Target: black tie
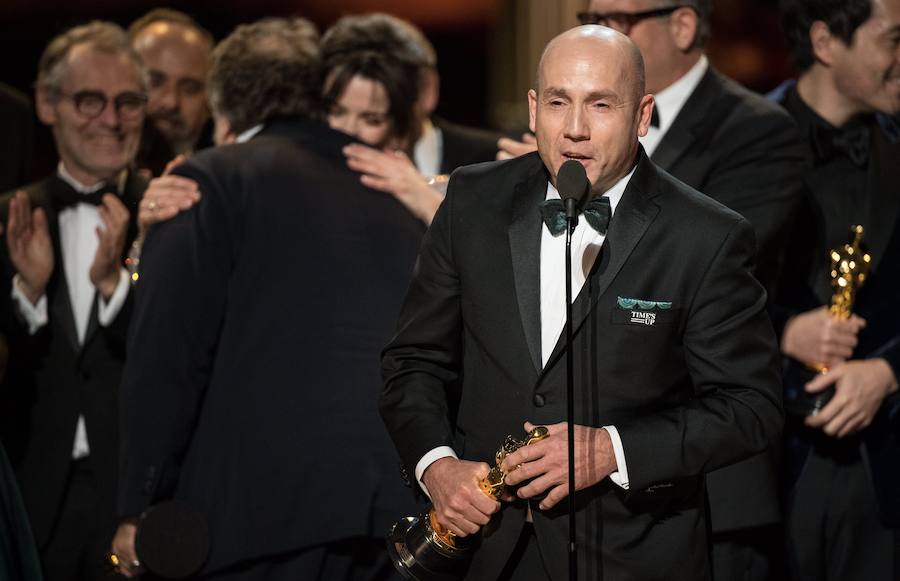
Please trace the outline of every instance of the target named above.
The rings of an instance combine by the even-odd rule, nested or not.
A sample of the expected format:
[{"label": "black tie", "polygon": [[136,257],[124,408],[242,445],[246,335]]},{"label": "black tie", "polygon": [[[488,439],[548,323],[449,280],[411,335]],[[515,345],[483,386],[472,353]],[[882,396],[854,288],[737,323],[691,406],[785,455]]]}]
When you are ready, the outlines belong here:
[{"label": "black tie", "polygon": [[61,179],[57,179],[57,183],[53,189],[52,197],[54,206],[57,212],[59,212],[69,207],[75,206],[80,203],[89,204],[98,206],[102,203],[102,199],[105,194],[110,193],[118,195],[117,189],[113,184],[105,183],[99,190],[89,193],[82,193],[77,191],[67,182]]},{"label": "black tie", "polygon": [[651,127],[660,128],[660,121],[658,111],[658,109],[655,105],[652,111],[651,121],[650,122]]},{"label": "black tie", "polygon": [[832,128],[817,124],[812,126],[812,143],[817,161],[826,162],[842,154],[849,158],[854,165],[861,168],[865,167],[869,159],[870,147],[870,130],[867,124],[855,123],[841,128]]},{"label": "black tie", "polygon": [[[605,235],[607,231],[611,215],[611,207],[607,196],[596,196],[590,200],[583,212],[585,218],[590,226],[599,233]],[[555,198],[546,200],[540,204],[540,208],[543,220],[552,236],[557,236],[564,232],[566,227],[566,220],[564,203],[561,199]]]}]

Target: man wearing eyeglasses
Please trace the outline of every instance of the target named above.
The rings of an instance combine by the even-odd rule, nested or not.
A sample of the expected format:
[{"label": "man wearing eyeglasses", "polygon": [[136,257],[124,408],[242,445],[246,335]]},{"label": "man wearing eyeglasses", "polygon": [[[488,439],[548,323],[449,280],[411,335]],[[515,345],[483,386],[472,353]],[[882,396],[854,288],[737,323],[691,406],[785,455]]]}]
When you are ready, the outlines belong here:
[{"label": "man wearing eyeglasses", "polygon": [[[771,296],[781,269],[789,221],[799,202],[799,173],[803,156],[792,120],[762,97],[749,92],[711,67],[703,49],[709,38],[712,0],[592,0],[587,10],[578,14],[581,24],[602,24],[625,34],[639,47],[645,60],[647,90],[654,95],[656,105],[650,129],[640,141],[652,161],[677,178],[743,215],[754,226],[758,253],[755,274]],[[732,579],[767,579],[771,552],[777,550],[778,531],[771,530],[779,518],[774,461],[769,453],[709,474],[708,483],[713,535],[713,561],[717,581]],[[519,155],[535,146],[501,139],[498,145],[506,155]]]},{"label": "man wearing eyeglasses", "polygon": [[146,74],[123,29],[111,23],[95,22],[66,31],[49,43],[40,61],[36,90],[36,109],[39,119],[51,128],[60,159],[56,174],[0,199],[6,242],[0,252],[2,320],[11,348],[9,377],[0,402],[0,432],[16,469],[47,581],[108,578],[103,559],[116,526],[115,497],[118,457],[118,386],[125,357],[125,337],[130,308],[129,278],[123,267],[123,250],[136,231],[133,219],[145,182],[128,171],[138,147],[146,102]]}]

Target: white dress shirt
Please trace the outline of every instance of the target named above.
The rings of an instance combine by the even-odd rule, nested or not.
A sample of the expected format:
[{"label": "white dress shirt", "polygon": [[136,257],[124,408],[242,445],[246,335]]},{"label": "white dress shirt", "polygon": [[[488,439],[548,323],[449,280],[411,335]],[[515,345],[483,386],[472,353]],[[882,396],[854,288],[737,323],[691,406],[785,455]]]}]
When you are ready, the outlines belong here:
[{"label": "white dress shirt", "polygon": [[[83,345],[94,300],[98,299],[98,323],[102,326],[108,326],[118,315],[127,297],[130,288],[128,272],[122,267],[116,288],[108,301],[99,296],[90,280],[89,272],[98,247],[97,228],[105,228],[97,207],[91,204],[79,204],[66,208],[58,213],[60,244],[62,260],[79,345]],[[35,304],[31,303],[20,288],[20,278],[17,273],[12,286],[12,299],[32,335],[48,323],[48,303],[46,294],[42,295]],[[73,459],[89,456],[89,446],[83,417],[79,415],[73,447]],[[92,186],[84,186],[73,177],[61,161],[58,167],[58,177],[73,187],[78,192],[86,194],[97,191],[104,186],[102,182]]]},{"label": "white dress shirt", "polygon": [[413,160],[420,174],[427,177],[439,175],[443,156],[443,146],[442,131],[438,128],[434,126],[430,120],[426,120],[423,124],[423,130],[422,134],[415,144],[413,152]]},{"label": "white dress shirt", "polygon": [[[540,274],[542,366],[546,364],[565,326],[566,315],[565,292],[565,235],[553,236],[544,224],[541,235]],[[605,239],[605,235],[595,231],[583,217],[579,222],[572,236],[572,284],[574,299],[582,288]],[[629,486],[628,475],[623,446],[615,426],[603,426],[610,435],[618,470],[609,476],[612,481],[626,490]],[[447,446],[440,446],[426,453],[415,466],[415,476],[425,494],[429,494],[422,480],[423,473],[432,462],[444,457],[457,457],[454,450]],[[612,216],[634,172],[634,168],[603,195],[608,197]],[[560,199],[559,193],[553,185],[548,183],[546,199]]]},{"label": "white dress shirt", "polygon": [[706,55],[702,55],[696,64],[684,75],[673,84],[654,95],[656,109],[659,120],[659,127],[650,127],[646,136],[639,139],[649,157],[651,156],[677,117],[687,100],[691,96],[710,66]]}]

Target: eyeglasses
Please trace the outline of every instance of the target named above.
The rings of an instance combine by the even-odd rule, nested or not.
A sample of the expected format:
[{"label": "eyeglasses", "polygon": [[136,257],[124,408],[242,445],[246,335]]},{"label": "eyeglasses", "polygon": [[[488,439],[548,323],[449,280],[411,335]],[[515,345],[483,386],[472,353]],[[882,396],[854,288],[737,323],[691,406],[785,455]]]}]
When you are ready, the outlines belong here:
[{"label": "eyeglasses", "polygon": [[603,25],[614,29],[623,34],[628,35],[633,27],[639,22],[651,18],[667,16],[679,9],[688,6],[677,5],[633,13],[619,12],[601,13],[589,11],[577,12],[577,18],[582,25]]},{"label": "eyeglasses", "polygon": [[[106,108],[110,100],[104,93],[98,91],[84,90],[73,94],[59,93],[60,96],[70,99],[78,112],[88,118],[93,119],[101,115]],[[145,94],[134,92],[123,92],[111,99],[117,113],[122,120],[131,121],[139,119],[143,114],[148,99]]]}]

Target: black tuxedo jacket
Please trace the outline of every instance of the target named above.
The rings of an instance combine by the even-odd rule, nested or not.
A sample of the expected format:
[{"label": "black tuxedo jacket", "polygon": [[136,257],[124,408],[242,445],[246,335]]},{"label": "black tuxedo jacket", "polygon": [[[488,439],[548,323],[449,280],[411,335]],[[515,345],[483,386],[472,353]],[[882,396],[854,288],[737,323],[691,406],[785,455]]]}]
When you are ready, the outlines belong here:
[{"label": "black tuxedo jacket", "polygon": [[[581,575],[587,579],[704,579],[707,573],[706,517],[703,473],[756,453],[777,441],[782,420],[777,350],[765,309],[765,294],[751,274],[754,253],[751,228],[741,217],[665,174],[642,155],[618,206],[600,254],[574,306],[575,421],[592,426],[615,425],[622,437],[631,486],[624,492],[607,479],[577,495]],[[408,469],[412,469],[425,453],[440,445],[452,445],[461,458],[489,462],[507,434],[521,435],[524,420],[545,425],[565,420],[565,367],[561,340],[544,368],[540,367],[540,243],[542,223],[537,205],[545,198],[548,177],[536,152],[513,160],[462,168],[450,180],[448,195],[427,234],[395,337],[383,355],[385,386],[381,401],[382,415]],[[526,515],[523,504],[506,505],[489,523],[467,579],[494,579],[512,552]],[[567,510],[564,503],[549,512],[534,511],[537,536],[544,561],[556,581],[566,579]],[[449,425],[444,387],[460,378],[463,383],[458,422]]]},{"label": "black tuxedo jacket", "polygon": [[[710,67],[651,156],[656,164],[680,180],[742,215],[754,228],[758,253],[755,274],[769,294],[770,303],[782,268],[789,229],[801,199],[801,179],[805,154],[793,120],[777,105],[749,91]],[[713,532],[721,532],[773,523],[780,519],[776,475],[777,460],[774,450],[709,474],[708,479]]]},{"label": "black tuxedo jacket", "polygon": [[211,149],[197,154],[175,171],[197,181],[204,197],[194,208],[153,229],[145,242],[122,394],[122,469],[119,510],[122,516],[139,514],[155,501],[178,498],[198,507],[209,523],[213,542],[206,572],[248,559],[265,557],[341,539],[363,536],[382,537],[395,519],[414,510],[413,497],[397,477],[398,459],[377,413],[380,349],[389,340],[412,270],[424,227],[392,196],[360,186],[359,175],[348,170],[341,150],[351,139],[320,124],[299,119],[273,122],[248,143]]},{"label": "black tuxedo jacket", "polygon": [[[3,320],[10,341],[10,369],[0,397],[0,433],[18,477],[35,536],[39,544],[47,541],[64,494],[69,471],[78,415],[84,415],[90,449],[89,462],[99,495],[109,502],[102,507],[113,531],[115,524],[115,505],[118,465],[118,403],[119,385],[124,364],[127,329],[133,297],[131,293],[111,326],[99,326],[95,299],[83,345],[79,346],[61,252],[57,214],[52,202],[53,189],[62,186],[61,180],[55,176],[26,187],[33,208],[42,207],[46,213],[54,250],[55,266],[47,287],[48,323],[31,336],[11,303],[10,294],[14,270],[4,243],[0,250]],[[125,252],[136,234],[137,207],[147,182],[135,174],[130,174],[121,197],[132,216]],[[10,193],[0,198],[0,215],[6,224]]]},{"label": "black tuxedo jacket", "polygon": [[435,118],[432,123],[442,131],[442,155],[440,171],[445,174],[450,174],[458,167],[495,160],[498,151],[497,144],[500,135],[487,131],[455,124],[440,118]]}]

